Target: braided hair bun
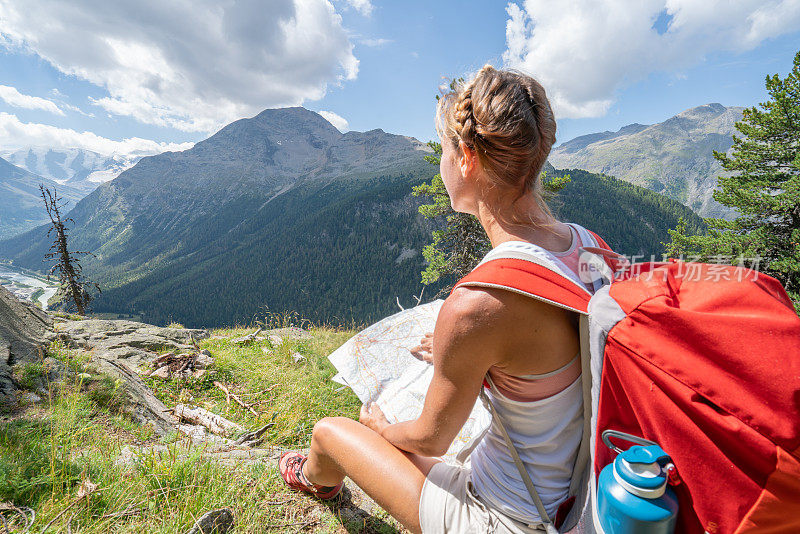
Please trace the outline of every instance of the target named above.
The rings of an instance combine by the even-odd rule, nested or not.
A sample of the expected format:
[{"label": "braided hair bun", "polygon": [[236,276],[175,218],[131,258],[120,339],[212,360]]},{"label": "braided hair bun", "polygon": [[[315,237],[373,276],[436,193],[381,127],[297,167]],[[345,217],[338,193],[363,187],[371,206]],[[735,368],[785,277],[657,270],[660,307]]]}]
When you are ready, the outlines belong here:
[{"label": "braided hair bun", "polygon": [[442,142],[449,142],[458,147],[460,141],[474,150],[492,185],[515,191],[518,199],[531,191],[546,217],[552,220],[552,215],[543,198],[540,174],[555,140],[556,122],[544,89],[534,78],[518,72],[509,70],[498,70],[487,64],[470,80],[459,84],[440,99],[437,108],[437,131]]}]

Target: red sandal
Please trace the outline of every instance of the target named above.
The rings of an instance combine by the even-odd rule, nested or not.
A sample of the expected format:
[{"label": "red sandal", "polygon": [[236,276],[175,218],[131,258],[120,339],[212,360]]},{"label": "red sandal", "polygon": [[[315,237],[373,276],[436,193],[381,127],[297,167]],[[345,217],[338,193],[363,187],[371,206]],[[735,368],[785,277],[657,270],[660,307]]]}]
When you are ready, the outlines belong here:
[{"label": "red sandal", "polygon": [[303,465],[308,458],[299,452],[286,452],[281,455],[278,465],[280,473],[283,479],[290,488],[312,494],[316,497],[323,500],[333,499],[339,495],[344,485],[343,481],[335,486],[324,486],[313,484],[303,475],[302,470]]}]

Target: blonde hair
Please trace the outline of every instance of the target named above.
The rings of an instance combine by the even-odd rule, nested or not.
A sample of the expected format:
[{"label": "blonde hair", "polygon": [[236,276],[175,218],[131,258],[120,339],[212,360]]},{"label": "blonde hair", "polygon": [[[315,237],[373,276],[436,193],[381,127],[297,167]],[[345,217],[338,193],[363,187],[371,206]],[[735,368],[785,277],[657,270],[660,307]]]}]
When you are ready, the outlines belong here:
[{"label": "blonde hair", "polygon": [[[536,203],[549,223],[555,219],[544,199],[540,174],[555,140],[556,124],[552,110],[543,87],[532,77],[510,70],[498,70],[487,63],[471,81],[457,84],[438,100],[436,116],[436,130],[442,142],[449,141],[459,151],[459,141],[474,150],[490,181],[489,186],[517,192],[514,203],[528,192],[533,193]],[[522,218],[515,212],[509,220],[516,223],[537,224],[530,213]]]}]

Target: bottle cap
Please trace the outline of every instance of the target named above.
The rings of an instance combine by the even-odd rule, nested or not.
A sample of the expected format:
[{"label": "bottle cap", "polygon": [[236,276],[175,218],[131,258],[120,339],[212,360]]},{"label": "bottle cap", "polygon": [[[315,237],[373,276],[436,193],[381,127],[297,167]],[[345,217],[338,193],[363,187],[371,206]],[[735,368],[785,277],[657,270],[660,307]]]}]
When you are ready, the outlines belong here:
[{"label": "bottle cap", "polygon": [[614,461],[613,470],[614,476],[618,483],[631,493],[640,497],[652,499],[662,496],[665,491],[667,480],[667,474],[662,467],[671,461],[668,455],[657,445],[644,447],[640,446],[634,446],[620,453]]}]

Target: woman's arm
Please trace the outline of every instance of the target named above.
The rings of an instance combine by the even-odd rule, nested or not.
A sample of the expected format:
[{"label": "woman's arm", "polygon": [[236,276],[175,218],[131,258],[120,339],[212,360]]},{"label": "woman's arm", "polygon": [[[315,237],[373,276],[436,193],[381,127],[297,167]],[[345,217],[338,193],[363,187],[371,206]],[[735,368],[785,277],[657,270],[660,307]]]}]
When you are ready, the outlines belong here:
[{"label": "woman's arm", "polygon": [[434,335],[433,354],[434,375],[428,390],[421,416],[413,421],[388,424],[379,412],[369,408],[362,410],[362,422],[377,431],[386,439],[400,449],[425,456],[439,456],[445,453],[471,413],[482,386],[483,379],[490,366],[500,361],[509,327],[507,323],[507,307],[503,297],[509,293],[503,290],[459,288],[444,303],[437,319]]}]

